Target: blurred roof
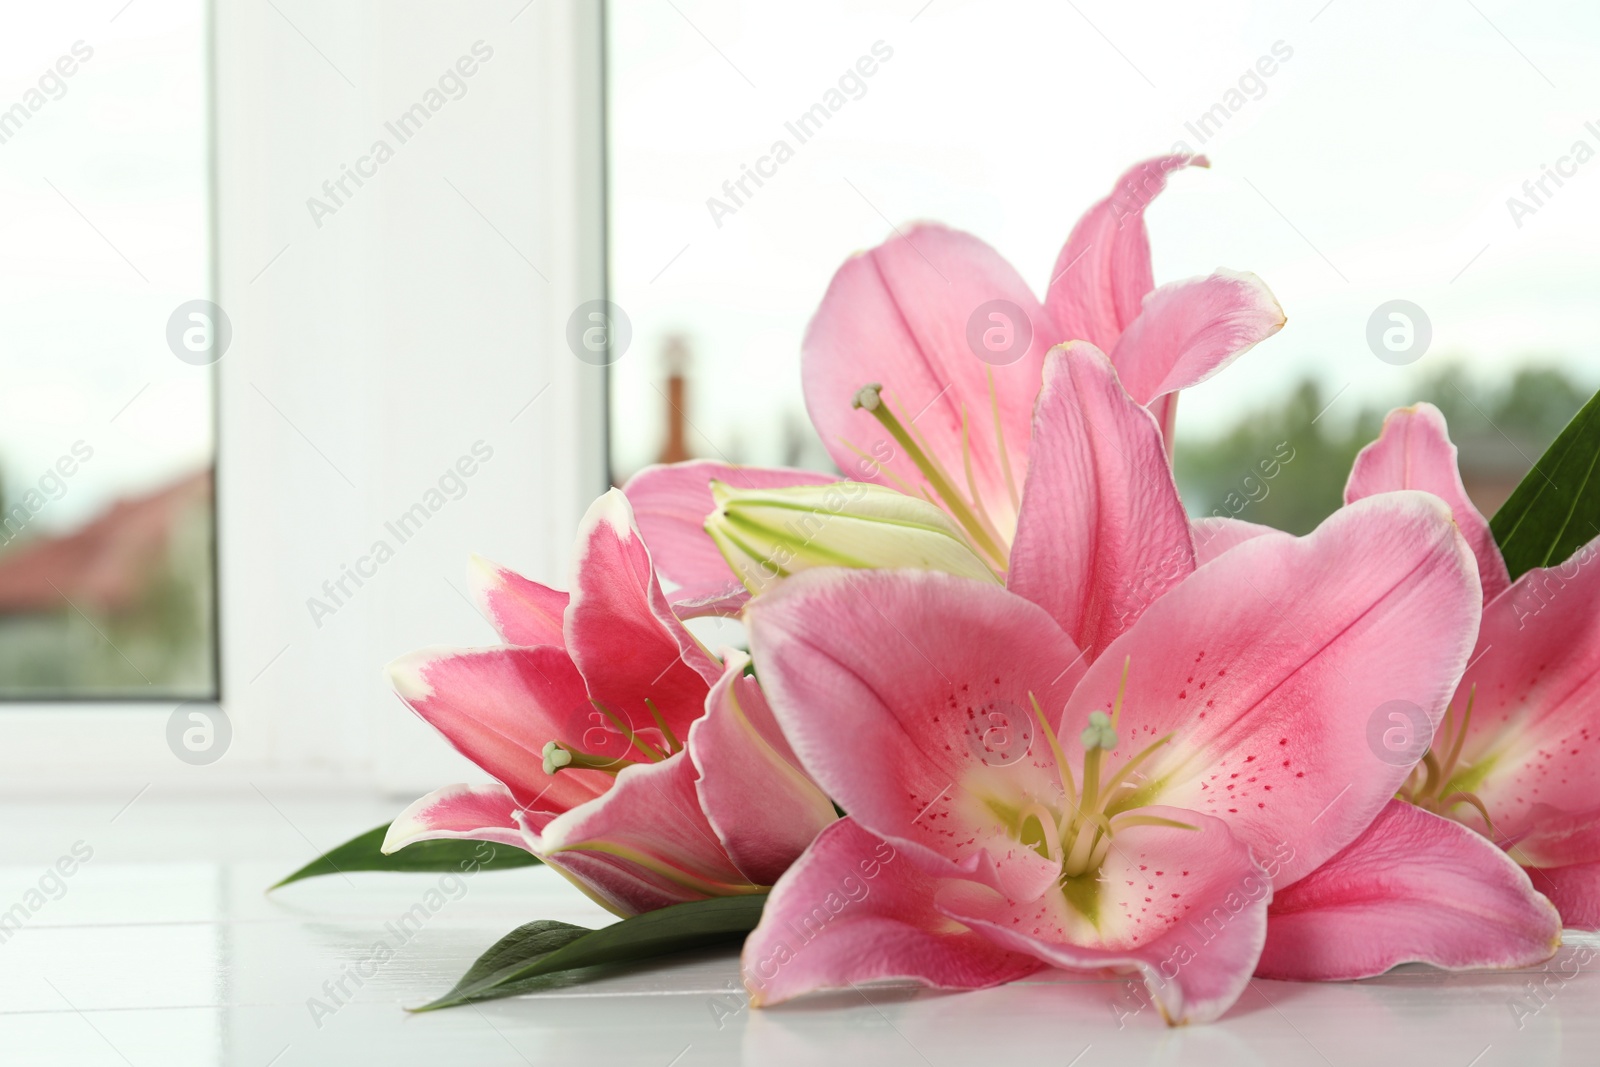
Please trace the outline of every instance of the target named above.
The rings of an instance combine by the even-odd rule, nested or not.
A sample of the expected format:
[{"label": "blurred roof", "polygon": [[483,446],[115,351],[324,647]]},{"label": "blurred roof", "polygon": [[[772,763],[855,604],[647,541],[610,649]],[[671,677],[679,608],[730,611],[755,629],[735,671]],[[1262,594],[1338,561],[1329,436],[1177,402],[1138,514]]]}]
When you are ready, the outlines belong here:
[{"label": "blurred roof", "polygon": [[0,556],[0,616],[52,611],[69,604],[114,613],[131,606],[142,591],[152,570],[166,552],[178,518],[194,504],[210,499],[213,473],[207,468],[153,492],[116,501],[108,510],[73,532],[25,539]]}]

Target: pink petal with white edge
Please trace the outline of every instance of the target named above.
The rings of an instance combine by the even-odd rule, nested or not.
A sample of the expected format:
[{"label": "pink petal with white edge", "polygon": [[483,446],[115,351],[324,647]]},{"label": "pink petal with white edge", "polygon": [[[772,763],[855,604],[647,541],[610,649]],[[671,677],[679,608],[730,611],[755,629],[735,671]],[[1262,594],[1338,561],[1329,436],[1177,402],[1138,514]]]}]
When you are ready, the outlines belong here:
[{"label": "pink petal with white edge", "polygon": [[[722,671],[671,612],[656,578],[649,553],[632,520],[631,508],[620,490],[611,489],[591,506],[580,527],[565,629],[566,644],[594,699],[635,733],[646,734],[658,729],[650,704],[680,741],[703,711],[705,695]],[[623,732],[616,730],[616,743],[625,745]]]},{"label": "pink petal with white edge", "polygon": [[[981,504],[1005,539],[1011,532],[1028,457],[1030,422],[1045,353],[1056,338],[1056,328],[1021,277],[993,249],[973,236],[923,223],[844,264],[835,275],[807,331],[802,348],[802,378],[808,412],[826,447],[847,478],[894,486],[917,494],[929,484],[910,458],[868,411],[852,409],[852,400],[866,384],[882,384],[882,396],[903,425],[916,432],[964,493],[963,418],[967,420],[974,483]],[[992,328],[1009,333],[1016,351],[981,358],[969,338]],[[997,442],[996,407],[1003,447]],[[1027,322],[1010,322],[1019,312]]]},{"label": "pink petal with white edge", "polygon": [[714,479],[740,489],[761,489],[829,483],[838,480],[836,476],[802,470],[737,466],[700,460],[674,464],[649,466],[633,476],[623,489],[659,574],[678,587],[667,595],[679,617],[736,612],[749,597],[704,529],[705,520],[715,509],[709,486]]},{"label": "pink petal with white edge", "polygon": [[1534,887],[1547,896],[1560,913],[1563,925],[1569,928],[1587,931],[1600,931],[1600,862],[1559,867],[1528,869]]},{"label": "pink petal with white edge", "polygon": [[976,883],[947,883],[938,896],[941,911],[1007,948],[1028,953],[1053,966],[1077,970],[1112,969],[1140,974],[1168,1025],[1215,1020],[1235,1002],[1249,982],[1265,939],[1272,879],[1222,821],[1179,809],[1151,808],[1148,814],[1184,822],[1198,830],[1142,825],[1119,829],[1096,882],[1097,921],[1074,908],[1063,893],[1052,888],[1035,901],[1008,900]]},{"label": "pink petal with white edge", "polygon": [[1074,227],[1055,264],[1045,304],[1060,331],[1057,341],[1084,340],[1110,353],[1124,330],[1140,315],[1145,297],[1153,288],[1148,236],[1143,216],[1150,202],[1164,189],[1170,172],[1189,166],[1210,166],[1204,156],[1171,155],[1140,162],[1119,178],[1111,194],[1090,208]]},{"label": "pink petal with white edge", "polygon": [[1007,886],[1010,892],[1035,894],[1054,881],[1060,865],[1013,841],[995,810],[1056,801],[1061,790],[1054,760],[1031,709],[1030,692],[1044,709],[1060,707],[1084,670],[1078,651],[1041,608],[996,586],[934,572],[822,569],[799,573],[753,601],[746,614],[753,654],[772,710],[798,757],[822,788],[863,826],[928,862]]},{"label": "pink petal with white edge", "polygon": [[526,848],[579,880],[601,901],[621,914],[634,914],[685,901],[756,891],[733,865],[702,812],[694,786],[695,765],[685,751],[659,762],[629,765],[620,772],[609,792],[550,821],[539,833],[527,822]]},{"label": "pink petal with white edge", "polygon": [[771,892],[758,927],[747,938],[742,955],[743,976],[753,1006],[772,1005],[818,990],[849,988],[861,983],[889,979],[908,979],[946,990],[984,988],[1024,978],[1043,967],[1031,956],[1006,950],[945,917],[933,906],[938,881],[919,869],[892,845],[846,817],[826,829]]},{"label": "pink petal with white edge", "polygon": [[475,603],[490,620],[507,644],[521,646],[564,646],[563,621],[569,598],[567,594],[545,586],[475,554],[469,566],[469,584]]},{"label": "pink petal with white edge", "polygon": [[724,653],[725,673],[707,697],[707,712],[690,730],[687,747],[698,770],[696,788],[703,812],[735,865],[753,883],[771,886],[837,814],[832,804],[804,771],[780,730],[757,680],[744,674],[749,657],[732,649]]},{"label": "pink petal with white edge", "polygon": [[1149,604],[1191,573],[1195,565],[1190,526],[1168,464],[1161,432],[1151,415],[1127,394],[1103,352],[1081,341],[1052,351],[1047,361],[1034,424],[1033,452],[1006,587],[1045,608],[1091,662],[1112,640],[1132,625]]},{"label": "pink petal with white edge", "polygon": [[1268,937],[1257,972],[1260,977],[1309,981],[1337,981],[1376,976],[1402,963],[1419,962],[1453,970],[1531,967],[1549,958],[1560,944],[1561,919],[1550,902],[1536,890],[1526,874],[1491,842],[1468,828],[1400,801],[1391,801],[1358,839],[1309,875],[1277,895],[1269,910]]},{"label": "pink petal with white edge", "polygon": [[1458,450],[1449,437],[1444,415],[1432,404],[1420,403],[1411,407],[1395,409],[1385,419],[1380,436],[1357,455],[1344,492],[1347,503],[1379,493],[1402,489],[1418,489],[1436,494],[1451,507],[1454,518],[1477,558],[1485,603],[1502,593],[1510,583],[1508,569],[1486,520],[1468,497],[1458,468]]},{"label": "pink petal with white edge", "polygon": [[1277,875],[1279,886],[1291,884],[1340,850],[1366,828],[1410,772],[1370,737],[1373,721],[1397,700],[1416,708],[1424,730],[1437,725],[1468,656],[1481,611],[1476,566],[1440,499],[1407,491],[1375,497],[1341,509],[1305,538],[1255,538],[1214,559],[1160,599],[1092,665],[1063,713],[1060,733],[1067,760],[1074,765],[1082,758],[1078,734],[1092,711],[1112,708],[1127,661],[1127,689],[1113,768],[1169,732],[1175,737],[1142,768],[1146,801],[1197,810],[1220,818],[1262,857],[1290,850]]},{"label": "pink petal with white edge", "polygon": [[1268,526],[1225,517],[1208,517],[1192,521],[1192,531],[1196,553],[1196,566],[1204,565],[1232,548],[1259,537],[1268,536],[1291,539],[1292,535]]},{"label": "pink petal with white edge", "polygon": [[1282,309],[1266,285],[1253,274],[1220,270],[1209,276],[1166,284],[1148,293],[1139,316],[1128,325],[1110,356],[1124,387],[1137,402],[1147,405],[1166,395],[1203,382],[1263,339],[1277,333],[1286,320]]},{"label": "pink petal with white edge", "polygon": [[1520,838],[1536,827],[1535,809],[1539,804],[1574,813],[1592,808],[1600,794],[1600,611],[1600,541],[1597,537],[1559,567],[1531,569],[1485,607],[1475,658],[1454,698],[1458,715],[1475,688],[1472,719],[1461,759],[1483,778],[1466,786],[1487,804],[1498,837]]},{"label": "pink petal with white edge", "polygon": [[412,843],[429,840],[481,840],[504,844],[527,850],[527,844],[514,814],[522,809],[509,790],[498,784],[473,786],[461,784],[444,787],[413,802],[390,825],[381,849],[384,854],[390,854]]},{"label": "pink petal with white edge", "polygon": [[609,785],[609,776],[597,771],[564,772],[554,777],[543,774],[542,750],[552,739],[583,748],[591,709],[583,681],[562,649],[551,647],[501,648],[473,650],[426,649],[398,659],[387,668],[397,695],[469,759],[508,787],[519,803],[545,811],[561,811],[592,798]]}]

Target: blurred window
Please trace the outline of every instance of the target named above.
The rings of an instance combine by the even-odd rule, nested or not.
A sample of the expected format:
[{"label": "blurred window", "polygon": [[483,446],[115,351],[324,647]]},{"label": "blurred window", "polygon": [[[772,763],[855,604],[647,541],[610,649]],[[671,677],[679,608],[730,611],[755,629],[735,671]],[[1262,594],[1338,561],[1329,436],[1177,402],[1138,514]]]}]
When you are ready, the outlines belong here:
[{"label": "blurred window", "polygon": [[213,291],[207,9],[200,0],[122,6],[6,4],[0,46],[0,202],[5,220],[0,255],[0,699],[210,699],[217,695],[212,478],[215,438],[213,364],[231,340],[231,326],[207,300]]}]

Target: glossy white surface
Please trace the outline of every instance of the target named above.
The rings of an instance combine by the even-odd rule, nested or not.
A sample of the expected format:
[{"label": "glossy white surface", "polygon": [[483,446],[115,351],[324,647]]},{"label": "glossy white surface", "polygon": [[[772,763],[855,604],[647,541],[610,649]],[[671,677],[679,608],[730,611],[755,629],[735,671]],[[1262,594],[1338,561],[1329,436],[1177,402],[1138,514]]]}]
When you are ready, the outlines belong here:
[{"label": "glossy white surface", "polygon": [[[547,917],[597,926],[609,917],[546,870],[482,873],[452,885],[435,875],[356,874],[305,882],[265,896],[262,888],[321,850],[392,816],[400,804],[270,798],[202,802],[144,794],[118,813],[124,802],[0,807],[6,842],[0,874],[0,910],[44,899],[21,929],[0,941],[0,1064],[288,1067],[304,1064],[603,1065],[973,1064],[994,1061],[1080,1067],[1108,1064],[1394,1064],[1485,1067],[1600,1063],[1600,967],[1575,967],[1583,946],[1595,957],[1600,938],[1574,934],[1551,965],[1542,1003],[1528,992],[1539,972],[1446,975],[1416,967],[1362,983],[1318,986],[1259,981],[1220,1024],[1169,1031],[1124,980],[1065,978],[967,994],[938,994],[905,987],[869,987],[778,1009],[750,1011],[737,984],[737,957],[728,951],[663,963],[559,992],[415,1016],[401,1010],[445,991],[479,952],[520,922]],[[323,988],[368,956],[382,939],[395,954],[338,1006]],[[70,876],[30,897],[48,870],[80,840],[94,855]],[[443,902],[403,944],[388,926],[432,892]],[[314,1019],[312,997],[335,1009]]]}]

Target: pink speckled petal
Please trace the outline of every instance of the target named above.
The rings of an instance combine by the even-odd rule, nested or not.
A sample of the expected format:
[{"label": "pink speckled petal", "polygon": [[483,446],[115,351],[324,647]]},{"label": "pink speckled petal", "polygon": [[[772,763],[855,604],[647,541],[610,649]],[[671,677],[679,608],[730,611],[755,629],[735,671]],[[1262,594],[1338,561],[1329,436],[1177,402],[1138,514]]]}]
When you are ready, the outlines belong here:
[{"label": "pink speckled petal", "polygon": [[[1570,813],[1592,809],[1600,795],[1600,610],[1600,540],[1586,544],[1561,567],[1531,569],[1485,607],[1474,659],[1453,699],[1458,715],[1475,689],[1471,724],[1462,759],[1484,773],[1472,791],[1488,806],[1498,837],[1521,838],[1537,827],[1537,806],[1544,805]],[[1471,821],[1470,808],[1460,814]]]},{"label": "pink speckled petal", "polygon": [[1127,662],[1125,709],[1114,759],[1118,763],[1171,731],[1176,736],[1147,766],[1152,801],[1213,814],[1263,857],[1286,842],[1294,854],[1283,861],[1282,886],[1317,867],[1362,832],[1405,779],[1411,765],[1392,761],[1369,741],[1371,724],[1393,700],[1414,706],[1422,729],[1438,722],[1470,650],[1481,608],[1475,564],[1441,500],[1425,493],[1383,494],[1341,509],[1305,538],[1256,537],[1210,562],[1158,600],[1094,662],[1063,713],[1060,735],[1069,765],[1082,759],[1077,736],[1092,711],[1111,709]]},{"label": "pink speckled petal", "polygon": [[1078,651],[1041,608],[996,586],[928,571],[859,571],[823,567],[798,574],[753,601],[746,614],[755,664],[774,714],[802,764],[830,796],[864,827],[928,862],[1034,894],[1055,880],[1060,865],[1017,843],[994,813],[996,805],[1021,806],[1030,797],[1052,797],[1059,788],[1056,766],[1031,710],[1031,693],[1043,708],[1059,708],[1083,671]]},{"label": "pink speckled petal", "polygon": [[1248,984],[1265,938],[1272,879],[1221,821],[1192,812],[1159,807],[1140,812],[1185,822],[1196,830],[1159,826],[1134,826],[1119,830],[1095,884],[1098,915],[1094,921],[1067,904],[1067,896],[1053,888],[1034,900],[1011,900],[975,883],[947,883],[938,896],[942,911],[1008,949],[1028,953],[1056,967],[1093,971],[1108,969],[1139,974],[1169,1025],[1216,1020],[1235,1002]]},{"label": "pink speckled petal", "polygon": [[892,845],[847,817],[826,829],[774,888],[757,929],[747,938],[741,959],[744,978],[754,1006],[775,1004],[814,991],[851,987],[860,983],[900,977],[947,990],[983,988],[1023,978],[1043,968],[1033,956],[1005,949],[977,933],[953,923],[934,906],[938,879],[919,869]]}]

